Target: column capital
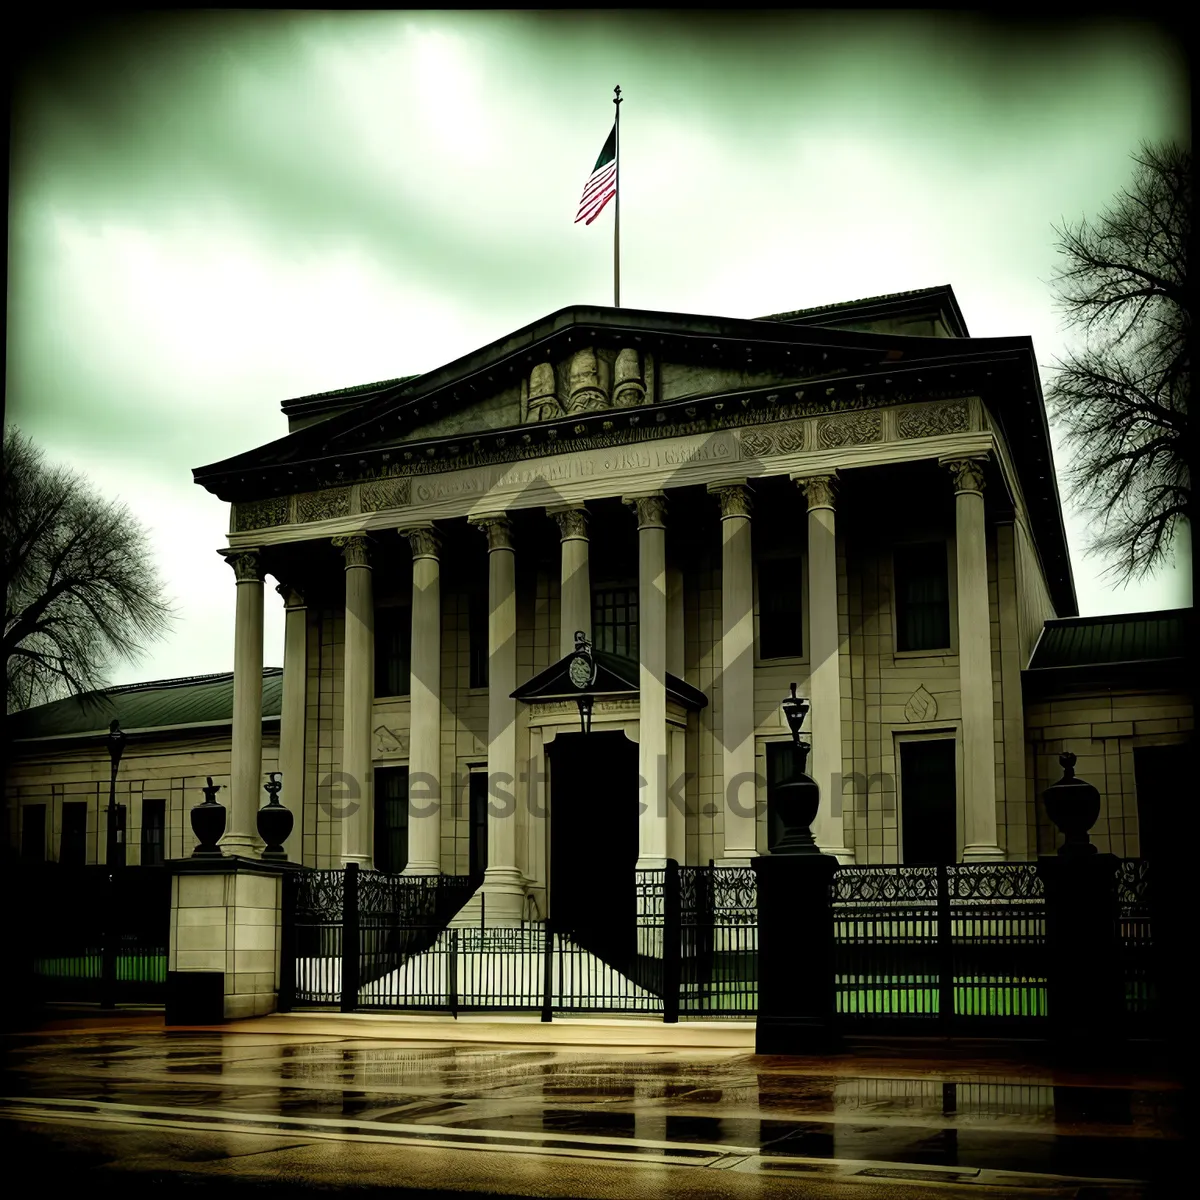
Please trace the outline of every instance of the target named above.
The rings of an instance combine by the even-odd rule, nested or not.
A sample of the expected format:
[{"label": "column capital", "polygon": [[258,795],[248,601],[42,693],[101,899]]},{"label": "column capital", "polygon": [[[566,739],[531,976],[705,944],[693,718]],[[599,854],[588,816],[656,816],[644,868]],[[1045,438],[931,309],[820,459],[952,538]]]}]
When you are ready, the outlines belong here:
[{"label": "column capital", "polygon": [[939,460],[940,464],[951,472],[956,493],[982,493],[984,486],[984,465],[987,460],[985,455],[975,455],[968,457],[944,458]]},{"label": "column capital", "polygon": [[275,590],[283,598],[286,608],[290,610],[304,608],[308,605],[303,589],[294,583],[278,583]]},{"label": "column capital", "polygon": [[792,475],[792,479],[805,494],[809,511],[822,508],[835,509],[836,494],[839,482],[836,470],[825,473],[813,475]]},{"label": "column capital", "polygon": [[370,568],[369,553],[370,539],[366,533],[353,533],[332,538],[332,544],[342,550],[346,568],[357,567]]},{"label": "column capital", "polygon": [[407,539],[411,547],[413,559],[426,558],[438,561],[443,540],[441,533],[432,525],[416,527],[402,528],[398,532]]},{"label": "column capital", "polygon": [[261,550],[257,548],[243,550],[235,549],[221,549],[217,551],[234,571],[237,583],[252,582],[263,582],[266,572],[263,564]]},{"label": "column capital", "polygon": [[649,528],[665,528],[667,498],[664,493],[658,492],[646,495],[622,497],[622,502],[636,509],[639,530]]},{"label": "column capital", "polygon": [[489,553],[498,550],[514,550],[512,523],[508,516],[504,514],[488,514],[472,518],[472,523],[487,536]]},{"label": "column capital", "polygon": [[547,514],[555,520],[560,532],[560,541],[575,540],[587,541],[589,537],[589,514],[585,506],[580,505],[565,508],[547,509]]},{"label": "column capital", "polygon": [[709,484],[707,490],[709,494],[717,496],[720,506],[722,520],[735,517],[750,518],[752,510],[752,490],[745,479]]}]

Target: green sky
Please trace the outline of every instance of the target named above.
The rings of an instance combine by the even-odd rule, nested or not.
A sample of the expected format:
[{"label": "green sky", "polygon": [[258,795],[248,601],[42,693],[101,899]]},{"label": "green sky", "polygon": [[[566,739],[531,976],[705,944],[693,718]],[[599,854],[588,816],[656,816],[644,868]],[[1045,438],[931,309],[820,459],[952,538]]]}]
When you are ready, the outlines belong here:
[{"label": "green sky", "polygon": [[[182,616],[173,635],[116,682],[231,670],[234,579],[214,551],[225,543],[227,507],[191,482],[191,470],[285,434],[279,402],[291,396],[428,370],[570,303],[611,304],[611,208],[589,228],[573,223],[581,188],[611,126],[613,84],[622,85],[622,303],[628,307],[744,317],[949,282],[974,336],[1029,335],[1047,367],[1067,346],[1047,285],[1055,266],[1052,224],[1096,212],[1130,177],[1129,155],[1142,140],[1190,140],[1187,64],[1169,35],[1155,26],[1102,20],[1018,25],[952,13],[651,14],[625,13],[174,13],[81,26],[29,53],[16,79],[13,112],[7,418],[143,516]],[[1082,613],[1173,607],[1190,602],[1188,546],[1158,578],[1114,593],[1079,551],[1081,524],[1067,515]],[[266,661],[282,662],[282,613],[268,603]]]}]

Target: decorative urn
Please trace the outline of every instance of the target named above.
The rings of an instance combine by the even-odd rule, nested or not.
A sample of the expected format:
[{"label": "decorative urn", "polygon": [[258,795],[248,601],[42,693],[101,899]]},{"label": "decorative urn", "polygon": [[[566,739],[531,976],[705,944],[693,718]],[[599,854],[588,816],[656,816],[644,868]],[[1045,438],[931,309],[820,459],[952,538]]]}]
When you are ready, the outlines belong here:
[{"label": "decorative urn", "polygon": [[270,772],[268,783],[263,786],[269,797],[268,803],[257,811],[257,828],[266,845],[261,857],[266,860],[286,861],[287,857],[282,845],[293,830],[294,816],[278,799],[282,784],[279,778],[281,772]]},{"label": "decorative urn", "polygon": [[1094,785],[1075,777],[1074,770],[1077,755],[1068,752],[1060,755],[1059,760],[1064,772],[1063,777],[1043,793],[1046,810],[1052,821],[1065,836],[1065,841],[1058,851],[1059,855],[1070,857],[1097,854],[1097,848],[1090,841],[1088,833],[1098,818],[1101,804],[1099,791]]},{"label": "decorative urn", "polygon": [[203,789],[205,801],[192,807],[190,815],[192,830],[199,843],[193,851],[193,857],[209,858],[224,857],[217,844],[225,830],[226,822],[226,809],[216,801],[216,795],[222,785],[214,785],[211,777],[207,777],[208,786]]},{"label": "decorative urn", "polygon": [[811,825],[819,810],[820,792],[818,783],[806,774],[807,758],[812,746],[800,738],[800,730],[810,709],[809,704],[796,696],[796,684],[791,683],[791,695],[782,702],[782,707],[792,733],[797,755],[797,768],[790,778],[773,789],[773,805],[782,831],[772,850],[772,854],[793,855],[809,855],[821,853],[812,834]]}]

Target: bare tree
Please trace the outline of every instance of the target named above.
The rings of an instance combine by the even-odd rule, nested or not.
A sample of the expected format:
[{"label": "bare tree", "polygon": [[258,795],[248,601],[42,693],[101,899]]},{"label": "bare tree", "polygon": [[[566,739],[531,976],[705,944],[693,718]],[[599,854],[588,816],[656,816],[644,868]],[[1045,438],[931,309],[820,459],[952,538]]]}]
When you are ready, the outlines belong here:
[{"label": "bare tree", "polygon": [[69,694],[103,688],[108,665],[114,659],[137,661],[142,641],[163,636],[172,615],[151,557],[145,533],[123,504],[95,496],[84,478],[64,468],[45,465],[42,452],[15,428],[8,428],[3,448],[3,552],[6,587],[6,606],[3,645],[8,712]]},{"label": "bare tree", "polygon": [[1174,145],[1144,145],[1133,157],[1136,167],[1132,181],[1097,219],[1055,229],[1065,263],[1054,277],[1056,296],[1070,326],[1083,333],[1083,347],[1060,361],[1047,394],[1048,409],[1074,457],[1065,477],[1072,501],[1094,522],[1089,552],[1111,559],[1108,573],[1121,583],[1143,576],[1170,558],[1179,519],[1191,520],[1192,449],[1187,427],[1190,392],[1191,295],[1186,268],[1191,216],[1191,152]]}]

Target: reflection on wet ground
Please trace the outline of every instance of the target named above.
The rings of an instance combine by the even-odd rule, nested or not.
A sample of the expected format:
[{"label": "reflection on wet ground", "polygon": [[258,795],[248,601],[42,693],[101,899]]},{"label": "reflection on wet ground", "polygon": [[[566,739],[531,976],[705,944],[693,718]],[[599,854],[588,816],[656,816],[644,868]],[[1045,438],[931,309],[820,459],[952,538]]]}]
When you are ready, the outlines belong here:
[{"label": "reflection on wet ground", "polygon": [[5,1096],[105,1102],[264,1116],[339,1118],[396,1126],[595,1137],[751,1149],[771,1158],[824,1158],[1145,1180],[1171,1174],[1180,1158],[1182,1093],[1171,1081],[1110,1079],[1075,1084],[1025,1070],[1006,1080],[957,1062],[952,1071],[905,1074],[895,1066],[887,1075],[802,1073],[794,1060],[760,1058],[732,1051],[632,1054],[471,1046],[376,1044],[348,1040],[300,1042],[216,1033],[156,1034],[106,1041],[102,1035],[11,1037],[3,1085]]}]

